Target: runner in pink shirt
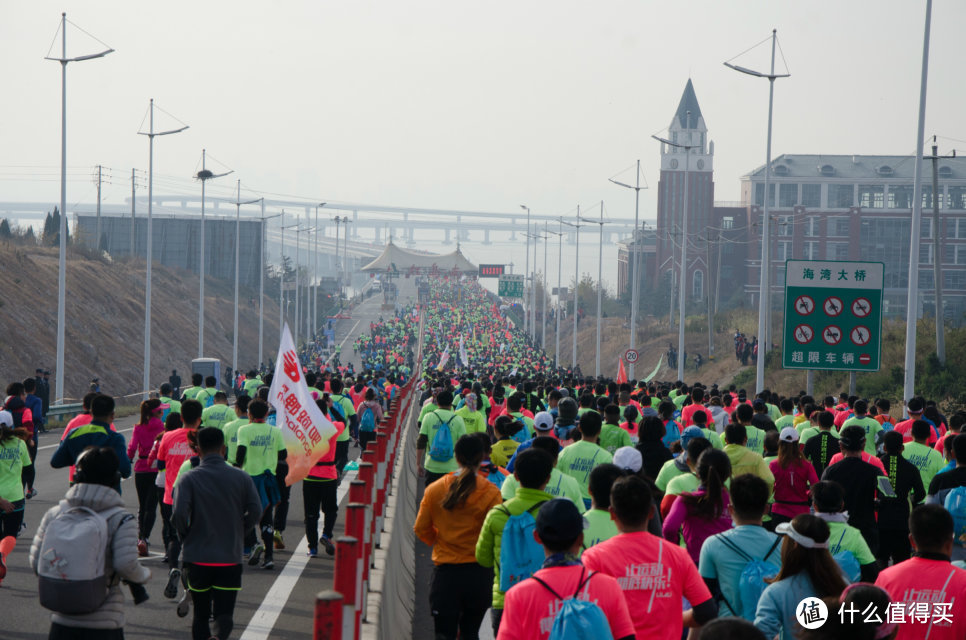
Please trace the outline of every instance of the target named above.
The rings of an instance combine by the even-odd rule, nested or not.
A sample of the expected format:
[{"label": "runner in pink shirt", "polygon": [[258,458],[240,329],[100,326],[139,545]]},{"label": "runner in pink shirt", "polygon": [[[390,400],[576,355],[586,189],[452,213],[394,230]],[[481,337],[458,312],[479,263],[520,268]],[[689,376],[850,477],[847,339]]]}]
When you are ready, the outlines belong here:
[{"label": "runner in pink shirt", "polygon": [[[680,640],[684,626],[690,627],[699,626],[715,617],[717,609],[709,591],[687,551],[647,532],[647,524],[652,516],[653,498],[645,481],[636,475],[617,479],[611,490],[611,510],[620,535],[598,544],[584,552],[581,559],[586,568],[614,576],[625,595],[637,638],[651,640]],[[682,598],[686,598],[694,607],[682,613]]]},{"label": "runner in pink shirt", "polygon": [[[861,454],[861,460],[875,466],[882,472],[882,475],[887,475],[884,466],[879,458],[863,451]],[[828,467],[842,461],[844,457],[842,453],[838,453],[831,457]]]},{"label": "runner in pink shirt", "polygon": [[616,580],[610,575],[588,570],[577,556],[583,543],[583,518],[575,505],[568,499],[556,499],[545,502],[536,515],[535,539],[543,545],[546,557],[543,567],[530,578],[516,585],[505,594],[503,613],[497,640],[547,640],[564,599],[572,597],[597,604],[605,615],[610,626],[611,636],[617,640],[635,638],[635,632],[624,596]]},{"label": "runner in pink shirt", "polygon": [[890,618],[897,623],[898,633],[895,640],[909,640],[927,638],[931,640],[961,640],[966,637],[966,615],[964,605],[966,597],[966,571],[953,566],[950,562],[953,545],[954,522],[951,514],[939,505],[924,505],[913,510],[910,519],[910,530],[915,556],[881,571],[875,583],[886,591],[892,599]]}]

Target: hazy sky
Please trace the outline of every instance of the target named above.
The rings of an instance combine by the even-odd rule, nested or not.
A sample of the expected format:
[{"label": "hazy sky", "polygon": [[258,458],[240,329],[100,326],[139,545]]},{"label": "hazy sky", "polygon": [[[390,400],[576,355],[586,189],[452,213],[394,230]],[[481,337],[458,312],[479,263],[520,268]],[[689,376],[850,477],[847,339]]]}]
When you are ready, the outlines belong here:
[{"label": "hazy sky", "polygon": [[[0,137],[0,199],[57,201],[60,154],[60,65],[44,60],[64,9],[71,21],[117,50],[103,59],[68,66],[69,203],[93,202],[92,166],[110,167],[104,198],[118,203],[130,193],[130,168],[148,169],[148,140],[137,134],[150,98],[192,128],[155,142],[156,193],[192,190],[202,148],[229,167],[242,183],[257,191],[320,200],[512,212],[525,202],[537,213],[558,214],[605,199],[610,216],[633,216],[633,194],[606,182],[639,159],[651,190],[642,193],[642,214],[654,215],[659,145],[648,136],[667,128],[689,75],[715,145],[716,200],[737,200],[740,176],[764,162],[768,82],[729,71],[721,63],[764,39],[774,26],[793,77],[776,82],[774,153],[913,153],[915,138],[925,1],[912,0],[777,2],[773,0],[476,2],[431,0],[141,2],[92,0],[5,2],[0,13],[0,67],[4,91]],[[960,0],[935,1],[926,132],[966,141],[961,36],[966,4]],[[69,25],[68,56],[93,53],[100,45]],[[761,46],[737,62],[765,70],[769,49]],[[159,113],[156,127],[169,128],[177,123]],[[966,142],[939,141],[943,153]],[[618,179],[633,181],[632,169]]]}]

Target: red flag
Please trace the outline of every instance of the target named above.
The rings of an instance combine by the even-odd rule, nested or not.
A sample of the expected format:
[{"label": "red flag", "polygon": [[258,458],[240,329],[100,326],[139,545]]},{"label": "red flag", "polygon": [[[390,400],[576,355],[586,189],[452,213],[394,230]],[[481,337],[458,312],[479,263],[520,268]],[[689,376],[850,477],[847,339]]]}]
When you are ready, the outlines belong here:
[{"label": "red flag", "polygon": [[619,358],[619,366],[617,375],[615,380],[617,384],[621,384],[626,382],[628,380],[624,365],[623,358]]}]

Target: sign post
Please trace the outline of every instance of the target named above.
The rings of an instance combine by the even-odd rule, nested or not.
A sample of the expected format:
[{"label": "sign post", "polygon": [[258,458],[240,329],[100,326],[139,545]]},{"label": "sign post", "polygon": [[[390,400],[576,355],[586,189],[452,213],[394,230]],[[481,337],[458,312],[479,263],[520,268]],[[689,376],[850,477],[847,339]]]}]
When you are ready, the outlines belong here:
[{"label": "sign post", "polygon": [[523,298],[524,290],[524,274],[505,274],[499,276],[498,287],[498,296],[505,298]]},{"label": "sign post", "polygon": [[782,359],[783,367],[789,369],[860,371],[878,371],[881,363],[881,333],[884,264],[879,262],[825,261],[788,260],[786,264],[785,305]]}]

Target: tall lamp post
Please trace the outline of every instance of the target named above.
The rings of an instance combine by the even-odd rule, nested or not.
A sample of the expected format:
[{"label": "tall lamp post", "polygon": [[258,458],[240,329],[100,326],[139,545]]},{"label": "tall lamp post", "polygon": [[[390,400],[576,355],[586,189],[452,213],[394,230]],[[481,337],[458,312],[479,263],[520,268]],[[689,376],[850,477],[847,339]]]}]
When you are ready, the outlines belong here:
[{"label": "tall lamp post", "polygon": [[[559,238],[563,235],[562,232],[549,231],[549,223],[545,221],[544,237],[545,239],[544,262],[544,282],[542,324],[541,346],[546,352],[546,339],[547,317],[546,309],[547,305],[547,300],[550,294],[548,288],[549,278],[547,274],[547,255],[550,235],[554,235]],[[555,365],[558,357],[559,345],[559,313],[557,313],[557,347],[555,354]],[[559,268],[561,257],[558,252],[558,294],[559,296],[560,276],[560,270]]]},{"label": "tall lamp post", "polygon": [[62,54],[60,58],[46,57],[44,59],[60,62],[62,69],[62,108],[60,199],[59,248],[58,277],[58,305],[56,347],[57,348],[55,374],[54,404],[62,404],[65,396],[64,382],[65,340],[66,274],[67,228],[66,195],[67,120],[66,115],[67,104],[66,97],[66,72],[68,63],[89,60],[103,57],[113,52],[112,47],[98,53],[68,58],[66,52],[66,13],[62,13],[61,28]]},{"label": "tall lamp post", "polygon": [[201,209],[199,263],[199,305],[198,328],[198,358],[204,357],[205,295],[205,276],[206,270],[205,257],[206,243],[205,228],[205,184],[207,180],[228,175],[233,171],[217,174],[206,169],[206,149],[202,151],[202,168],[194,177],[201,181]]},{"label": "tall lamp post", "polygon": [[599,377],[601,368],[600,357],[601,334],[602,314],[602,256],[603,234],[603,226],[605,222],[603,218],[603,212],[604,208],[603,201],[601,201],[600,208],[600,219],[596,220],[584,218],[586,222],[600,225],[599,256],[599,263],[597,301],[596,343],[595,358],[595,377]]},{"label": "tall lamp post", "polygon": [[[630,334],[629,347],[633,351],[636,347],[637,316],[639,304],[640,252],[640,244],[643,240],[639,233],[639,193],[641,189],[646,189],[648,186],[640,187],[640,160],[637,160],[637,169],[635,185],[626,184],[610,178],[609,181],[624,188],[635,189],[635,222],[630,254],[632,271],[631,282],[632,289],[631,304]],[[629,379],[635,379],[635,365],[632,361],[629,365]]]},{"label": "tall lamp post", "polygon": [[[769,336],[767,336],[767,323],[771,311],[770,292],[770,229],[769,208],[771,148],[773,115],[774,79],[789,77],[790,74],[775,74],[775,57],[777,38],[777,30],[772,30],[771,60],[770,73],[764,73],[725,62],[725,66],[741,73],[761,78],[767,78],[769,82],[769,99],[767,132],[763,211],[759,306],[758,329],[759,349],[757,361],[756,382],[756,392],[764,390],[765,361],[769,345]],[[917,157],[922,147],[920,134],[920,144],[917,150]],[[914,247],[918,252],[918,238]],[[910,291],[915,287],[910,281]],[[918,234],[918,227],[912,231]],[[917,162],[917,172],[921,163]]]},{"label": "tall lamp post", "polygon": [[[343,264],[339,259],[339,225],[345,225],[345,235],[348,236],[348,231],[347,226],[350,221],[348,216],[341,217],[337,215],[333,220],[336,224],[336,258],[338,278],[337,282],[339,299],[339,311],[341,314],[343,301]],[[347,245],[344,244],[345,251],[347,251]]]},{"label": "tall lamp post", "polygon": [[[689,187],[689,166],[690,150],[701,145],[685,144],[680,144],[653,135],[652,138],[670,146],[684,149],[686,155],[683,204],[682,213],[682,225],[680,275],[678,283],[679,326],[677,368],[677,380],[684,380],[684,374],[686,294],[688,281],[687,274],[688,215]],[[686,128],[690,128],[690,111],[687,111],[687,119]]]},{"label": "tall lamp post", "polygon": [[564,223],[562,217],[558,219],[558,268],[557,307],[555,315],[555,354],[554,365],[557,370],[560,365],[560,320],[562,313],[560,302],[562,291],[562,240],[564,235],[563,228]]},{"label": "tall lamp post", "polygon": [[238,344],[239,322],[239,284],[240,262],[240,206],[260,202],[261,198],[251,200],[243,202],[240,199],[240,180],[237,181],[236,204],[235,262],[234,285],[234,304],[233,337],[232,368],[233,380],[237,373],[237,360]]},{"label": "tall lamp post", "polygon": [[[527,212],[527,225],[525,237],[526,243],[526,262],[524,274],[524,279],[528,278],[530,273],[530,208],[526,205],[521,205],[519,206]],[[530,316],[533,316],[533,310],[530,301],[530,297],[526,292],[525,294]],[[526,320],[526,332],[532,336],[531,325],[528,317]],[[531,280],[531,289],[533,285]]]},{"label": "tall lamp post", "polygon": [[281,213],[266,217],[265,214],[265,202],[263,197],[261,200],[261,236],[262,240],[260,254],[259,297],[258,364],[260,370],[263,360],[263,337],[264,319],[263,315],[264,299],[264,276],[267,265],[265,256],[267,240],[266,229],[266,221],[273,218],[283,215]]},{"label": "tall lamp post", "polygon": [[[578,306],[579,278],[579,228],[584,225],[577,223],[569,223],[561,219],[562,223],[575,229],[576,236],[575,241],[575,285],[573,295],[574,300],[573,319],[572,354],[572,367],[576,371],[577,363],[577,338],[578,320],[577,316]],[[580,221],[580,208],[578,204],[577,211],[577,220]]]},{"label": "tall lamp post", "polygon": [[151,338],[152,264],[153,260],[152,223],[153,197],[153,146],[155,137],[175,134],[188,129],[187,125],[175,129],[158,132],[154,132],[154,102],[151,98],[149,108],[149,132],[137,132],[141,135],[146,135],[149,139],[149,166],[148,199],[147,234],[146,243],[146,278],[145,301],[144,359],[143,386],[142,390],[144,399],[147,399],[150,388]]},{"label": "tall lamp post", "polygon": [[313,335],[317,332],[319,327],[318,320],[318,300],[320,275],[318,265],[319,243],[319,239],[321,235],[321,228],[319,225],[319,209],[325,206],[327,202],[321,202],[316,207],[316,212],[315,223],[316,227],[314,259],[314,278],[315,280],[314,293],[312,304],[312,331]]}]

